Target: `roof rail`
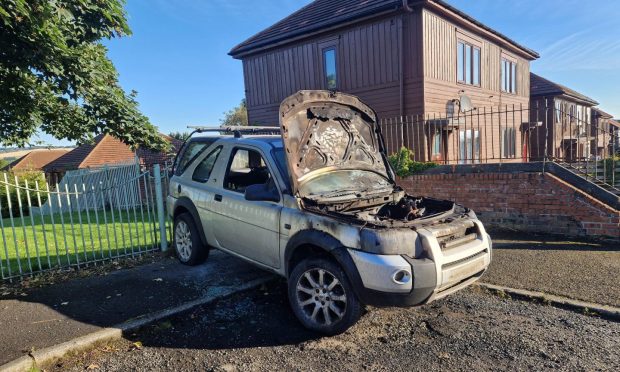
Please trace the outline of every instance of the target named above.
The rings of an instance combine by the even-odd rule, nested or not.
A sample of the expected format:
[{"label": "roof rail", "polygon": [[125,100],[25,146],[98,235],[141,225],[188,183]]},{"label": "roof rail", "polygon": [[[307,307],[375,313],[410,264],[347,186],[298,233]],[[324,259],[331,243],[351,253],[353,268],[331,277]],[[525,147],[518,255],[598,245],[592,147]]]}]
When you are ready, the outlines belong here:
[{"label": "roof rail", "polygon": [[219,132],[225,134],[233,134],[235,138],[240,138],[244,134],[265,134],[263,135],[272,134],[280,134],[280,127],[253,126],[223,126],[219,127],[213,126],[188,126],[188,129],[193,129],[193,133]]}]

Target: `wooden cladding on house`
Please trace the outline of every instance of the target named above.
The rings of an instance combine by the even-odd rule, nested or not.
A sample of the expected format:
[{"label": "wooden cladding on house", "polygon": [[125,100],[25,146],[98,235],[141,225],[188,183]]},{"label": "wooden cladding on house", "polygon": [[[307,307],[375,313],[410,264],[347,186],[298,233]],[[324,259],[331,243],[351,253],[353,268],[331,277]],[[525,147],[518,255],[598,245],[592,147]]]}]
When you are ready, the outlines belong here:
[{"label": "wooden cladding on house", "polygon": [[399,81],[400,35],[399,18],[390,18],[377,22],[363,25],[335,34],[326,36],[306,43],[294,45],[243,59],[247,103],[249,107],[265,106],[279,104],[286,97],[301,89],[328,89],[323,54],[326,49],[335,48],[337,64],[337,90],[352,92],[366,88],[385,85]]},{"label": "wooden cladding on house", "polygon": [[[481,48],[481,65],[480,88],[499,94],[501,90],[501,57],[508,55],[499,46],[466,31],[461,30],[459,26],[425,9],[422,13],[423,34],[424,76],[428,78],[457,84],[458,75],[457,46],[459,41]],[[529,61],[520,57],[510,55],[517,65],[516,96],[529,97]],[[467,91],[476,89],[475,84],[462,86]]]},{"label": "wooden cladding on house", "polygon": [[[411,13],[404,12],[385,15],[353,25],[347,25],[338,30],[328,31],[308,39],[274,47],[264,53],[244,56],[243,63],[249,120],[252,124],[277,125],[279,104],[287,97],[301,89],[334,89],[358,96],[377,111],[378,115],[383,118],[409,114],[447,114],[455,111],[455,102],[464,91],[476,108],[515,104],[528,104],[530,84],[529,60],[510,52],[516,48],[490,41],[489,36],[467,22],[422,7]],[[501,67],[502,58],[514,59],[516,66],[516,94],[501,91],[502,74]],[[462,75],[459,83],[457,44],[462,43]]]},{"label": "wooden cladding on house", "polygon": [[457,75],[457,46],[456,29],[453,25],[441,18],[427,11],[423,11],[423,40],[424,70],[425,76],[434,79],[456,83]]}]

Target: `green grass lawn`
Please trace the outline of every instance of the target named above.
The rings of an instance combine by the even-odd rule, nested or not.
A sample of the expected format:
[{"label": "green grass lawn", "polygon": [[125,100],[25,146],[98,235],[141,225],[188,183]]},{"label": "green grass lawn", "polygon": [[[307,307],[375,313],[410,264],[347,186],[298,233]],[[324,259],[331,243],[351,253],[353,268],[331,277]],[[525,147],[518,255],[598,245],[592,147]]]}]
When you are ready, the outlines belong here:
[{"label": "green grass lawn", "polygon": [[135,214],[133,208],[127,211],[109,210],[55,214],[41,217],[37,212],[32,216],[17,217],[13,219],[14,229],[9,218],[2,219],[0,226],[0,269],[4,277],[19,275],[20,266],[23,273],[35,272],[52,268],[80,265],[98,260],[112,259],[121,256],[145,254],[148,250],[159,249],[159,225],[153,211],[149,214],[143,209],[136,208]]}]

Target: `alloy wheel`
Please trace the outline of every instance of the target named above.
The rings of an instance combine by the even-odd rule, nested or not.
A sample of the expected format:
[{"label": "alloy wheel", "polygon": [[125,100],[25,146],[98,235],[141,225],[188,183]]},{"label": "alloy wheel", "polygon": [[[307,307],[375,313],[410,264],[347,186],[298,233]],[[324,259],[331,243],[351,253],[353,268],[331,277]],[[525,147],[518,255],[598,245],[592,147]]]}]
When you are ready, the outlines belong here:
[{"label": "alloy wheel", "polygon": [[299,277],[296,287],[297,299],[297,303],[303,314],[312,322],[320,326],[328,326],[341,320],[345,315],[347,303],[347,298],[345,290],[341,282],[330,272],[324,269],[318,268],[314,268],[307,271]]},{"label": "alloy wheel", "polygon": [[191,232],[189,227],[186,222],[181,220],[177,224],[175,231],[175,243],[179,259],[185,262],[189,260],[191,256],[192,250],[192,241]]}]

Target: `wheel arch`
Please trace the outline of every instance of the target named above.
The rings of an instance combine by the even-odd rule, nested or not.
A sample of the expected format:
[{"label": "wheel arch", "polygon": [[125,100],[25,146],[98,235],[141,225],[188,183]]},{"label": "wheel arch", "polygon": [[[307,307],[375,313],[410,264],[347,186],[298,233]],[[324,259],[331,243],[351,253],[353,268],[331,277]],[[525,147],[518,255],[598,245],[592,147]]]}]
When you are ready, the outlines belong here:
[{"label": "wheel arch", "polygon": [[328,257],[334,260],[344,271],[351,283],[354,290],[359,297],[361,288],[363,288],[362,279],[347,249],[338,239],[327,233],[316,230],[303,230],[296,233],[288,242],[285,251],[284,261],[286,277],[288,278],[295,265],[306,258],[313,257]]},{"label": "wheel arch", "polygon": [[190,214],[198,231],[201,241],[206,247],[208,244],[203,228],[199,214],[197,209],[194,204],[189,198],[185,197],[181,197],[175,202],[173,210],[173,221],[181,214],[185,213]]}]

